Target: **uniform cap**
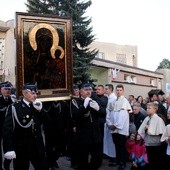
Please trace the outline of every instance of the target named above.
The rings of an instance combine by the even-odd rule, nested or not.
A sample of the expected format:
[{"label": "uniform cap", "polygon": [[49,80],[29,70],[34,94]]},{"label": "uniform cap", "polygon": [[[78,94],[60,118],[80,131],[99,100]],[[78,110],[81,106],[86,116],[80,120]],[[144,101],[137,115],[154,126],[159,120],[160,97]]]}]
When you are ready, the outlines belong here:
[{"label": "uniform cap", "polygon": [[73,84],[73,89],[79,89],[79,85],[77,84]]},{"label": "uniform cap", "polygon": [[31,92],[38,93],[37,83],[32,84],[34,83],[27,83],[23,85],[23,90],[26,90]]},{"label": "uniform cap", "polygon": [[79,88],[82,89],[92,89],[92,86],[88,83],[84,83],[80,85]]},{"label": "uniform cap", "polygon": [[7,88],[11,89],[12,88],[12,84],[8,81],[0,83],[0,88]]}]

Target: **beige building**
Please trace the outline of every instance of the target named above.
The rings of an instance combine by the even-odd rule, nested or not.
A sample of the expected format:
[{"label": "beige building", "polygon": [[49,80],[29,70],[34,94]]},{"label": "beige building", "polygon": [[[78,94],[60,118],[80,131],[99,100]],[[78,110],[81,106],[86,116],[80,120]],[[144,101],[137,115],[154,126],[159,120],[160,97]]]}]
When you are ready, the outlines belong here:
[{"label": "beige building", "polygon": [[96,58],[98,58],[106,60],[112,61],[123,64],[131,66],[137,67],[137,46],[125,45],[121,45],[110,43],[98,42],[94,42],[89,46],[94,49],[95,48],[99,50],[98,54],[97,54]]},{"label": "beige building", "polygon": [[15,78],[16,54],[16,43],[14,37],[14,21],[12,20],[6,22],[0,21],[0,82],[5,81],[9,81],[15,86]]},{"label": "beige building", "polygon": [[109,43],[96,42],[92,44],[92,48],[94,49],[95,47],[99,51],[92,63],[92,66],[90,72],[93,79],[97,79],[97,83],[95,84],[102,84],[104,85],[108,83],[112,83],[115,87],[118,84],[124,84],[126,93],[125,95],[127,96],[131,94],[135,95],[136,98],[138,95],[142,95],[143,97],[147,97],[148,93],[151,89],[161,89],[163,85],[163,77],[164,77],[162,73],[154,72],[138,68],[137,65],[137,47],[135,46],[124,45],[120,45]]}]

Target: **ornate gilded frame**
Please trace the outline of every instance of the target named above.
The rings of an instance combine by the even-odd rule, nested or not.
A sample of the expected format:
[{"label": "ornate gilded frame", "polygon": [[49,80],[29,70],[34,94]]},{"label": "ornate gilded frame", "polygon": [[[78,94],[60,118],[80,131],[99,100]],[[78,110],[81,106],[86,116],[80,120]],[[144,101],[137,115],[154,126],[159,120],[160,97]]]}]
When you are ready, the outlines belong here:
[{"label": "ornate gilded frame", "polygon": [[72,21],[70,17],[59,17],[55,15],[47,15],[37,14],[23,13],[17,12],[16,15],[16,33],[15,31],[16,39],[17,52],[16,65],[17,78],[16,85],[17,95],[22,97],[22,88],[23,84],[28,83],[32,83],[37,82],[39,91],[38,96],[42,101],[63,100],[70,99],[72,92],[73,79],[72,70],[72,34]]}]

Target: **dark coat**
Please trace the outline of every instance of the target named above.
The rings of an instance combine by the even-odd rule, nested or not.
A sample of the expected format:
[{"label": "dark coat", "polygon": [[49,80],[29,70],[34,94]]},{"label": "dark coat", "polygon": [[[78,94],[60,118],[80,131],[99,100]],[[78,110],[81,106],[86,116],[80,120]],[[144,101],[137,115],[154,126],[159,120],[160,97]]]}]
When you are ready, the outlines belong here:
[{"label": "dark coat", "polygon": [[[81,144],[97,144],[102,143],[102,137],[100,129],[100,125],[99,118],[101,117],[105,117],[105,113],[101,106],[99,111],[97,111],[89,107],[89,105],[86,109],[83,104],[84,104],[84,100],[80,98],[75,98],[73,103],[73,99],[72,101],[72,110],[71,108],[73,122],[73,126],[76,127],[76,132],[77,142]],[[99,101],[95,101],[98,103],[99,103]],[[77,103],[77,106],[74,104]]]},{"label": "dark coat", "polygon": [[136,130],[140,129],[139,128],[146,116],[140,112],[138,114],[134,114],[134,123],[136,127]]},{"label": "dark coat", "polygon": [[106,109],[108,102],[108,97],[107,97],[103,95],[97,95],[98,98],[97,101],[99,100],[100,103],[99,103],[103,110],[104,113],[105,111],[105,118],[106,116]]},{"label": "dark coat", "polygon": [[32,154],[40,156],[44,156],[45,152],[43,140],[41,132],[42,118],[42,113],[37,111],[35,108],[27,106],[22,99],[22,101],[13,104],[15,107],[17,116],[19,121],[21,125],[25,126],[26,125],[33,119],[34,122],[30,127],[26,128],[21,127],[17,122],[15,118],[13,120],[12,115],[12,106],[9,107],[6,118],[4,123],[3,134],[3,146],[4,152],[11,151],[15,151],[17,156],[22,158],[25,157],[29,159],[33,156]]},{"label": "dark coat", "polygon": [[4,125],[5,116],[7,107],[11,104],[12,104],[12,101],[10,97],[6,100],[4,98],[1,94],[0,96],[0,139],[2,137],[3,123]]}]

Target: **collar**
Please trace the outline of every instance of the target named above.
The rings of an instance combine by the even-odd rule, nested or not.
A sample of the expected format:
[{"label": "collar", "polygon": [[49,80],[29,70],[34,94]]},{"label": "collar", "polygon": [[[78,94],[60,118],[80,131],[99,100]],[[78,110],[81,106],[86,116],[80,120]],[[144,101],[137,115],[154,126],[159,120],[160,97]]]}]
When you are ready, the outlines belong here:
[{"label": "collar", "polygon": [[31,107],[29,105],[30,103],[23,98],[23,102],[28,106]]},{"label": "collar", "polygon": [[124,96],[123,94],[122,96],[118,97],[117,95],[117,100],[119,100],[125,97]]},{"label": "collar", "polygon": [[155,113],[152,115],[148,117],[151,118],[158,116],[157,115],[156,113]]},{"label": "collar", "polygon": [[111,95],[108,95],[109,98],[115,95],[113,91],[112,93],[109,94]]}]

